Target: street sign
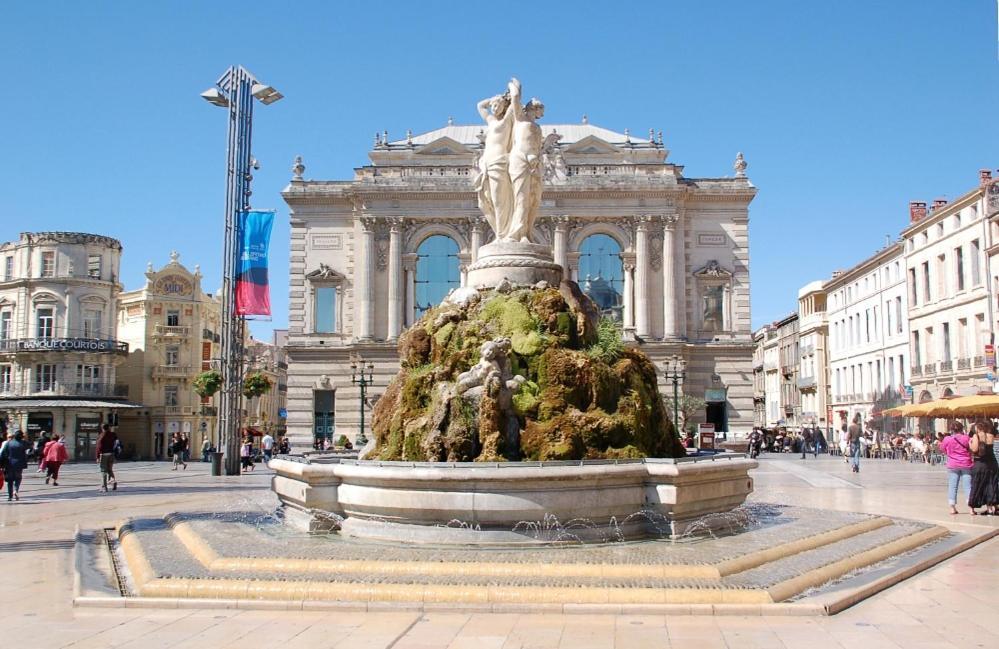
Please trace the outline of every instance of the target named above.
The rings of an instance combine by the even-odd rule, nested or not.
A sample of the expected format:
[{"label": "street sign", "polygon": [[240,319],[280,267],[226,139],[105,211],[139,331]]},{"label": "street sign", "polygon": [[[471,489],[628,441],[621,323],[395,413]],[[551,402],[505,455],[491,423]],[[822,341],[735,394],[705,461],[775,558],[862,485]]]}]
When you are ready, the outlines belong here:
[{"label": "street sign", "polygon": [[714,449],[715,431],[715,427],[713,423],[702,423],[698,425],[699,439],[699,448],[706,449]]},{"label": "street sign", "polygon": [[279,410],[278,414],[280,418],[287,418],[287,409],[285,408],[279,408]]},{"label": "street sign", "polygon": [[912,385],[904,385],[906,399],[910,400],[913,398],[914,390]]},{"label": "street sign", "polygon": [[987,367],[995,367],[996,365],[995,347],[991,344],[985,344],[985,363]]}]

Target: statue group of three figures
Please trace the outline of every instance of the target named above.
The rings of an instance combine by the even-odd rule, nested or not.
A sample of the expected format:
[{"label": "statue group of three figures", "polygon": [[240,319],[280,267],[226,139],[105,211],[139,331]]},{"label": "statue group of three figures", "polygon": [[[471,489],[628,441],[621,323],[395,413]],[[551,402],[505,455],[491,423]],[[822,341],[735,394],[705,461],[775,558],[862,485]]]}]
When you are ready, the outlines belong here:
[{"label": "statue group of three figures", "polygon": [[515,78],[509,82],[506,93],[482,100],[477,107],[486,124],[483,147],[479,160],[475,186],[478,196],[478,204],[499,242],[530,242],[530,234],[538,215],[544,177],[542,154],[545,145],[541,129],[535,121],[544,115],[544,105],[535,98],[521,105],[521,83]]}]

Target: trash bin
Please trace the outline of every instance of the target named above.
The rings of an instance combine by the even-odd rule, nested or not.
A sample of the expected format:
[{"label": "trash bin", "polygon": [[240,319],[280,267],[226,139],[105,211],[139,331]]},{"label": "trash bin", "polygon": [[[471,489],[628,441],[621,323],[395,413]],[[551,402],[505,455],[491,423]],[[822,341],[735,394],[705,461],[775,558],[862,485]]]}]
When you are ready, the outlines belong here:
[{"label": "trash bin", "polygon": [[221,452],[211,452],[211,476],[222,476],[222,459],[224,454]]}]

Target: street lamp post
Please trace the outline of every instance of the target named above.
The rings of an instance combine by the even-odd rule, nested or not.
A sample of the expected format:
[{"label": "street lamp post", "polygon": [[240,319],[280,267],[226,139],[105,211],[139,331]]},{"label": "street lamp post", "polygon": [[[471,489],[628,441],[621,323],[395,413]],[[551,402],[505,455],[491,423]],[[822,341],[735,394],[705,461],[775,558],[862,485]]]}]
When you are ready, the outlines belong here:
[{"label": "street lamp post", "polygon": [[[374,364],[369,362],[365,368],[365,360],[361,358],[351,363],[352,377],[351,375],[352,383],[359,386],[360,390],[360,433],[355,440],[356,445],[360,448],[368,442],[364,432],[365,424],[366,391],[373,383],[373,376]],[[367,375],[364,374],[367,369]]]},{"label": "street lamp post", "polygon": [[217,80],[216,85],[200,95],[211,104],[228,109],[228,142],[223,261],[221,344],[221,365],[222,385],[219,398],[218,427],[221,449],[224,453],[225,475],[240,475],[240,404],[242,391],[244,319],[235,312],[235,277],[238,267],[238,244],[241,235],[239,214],[250,209],[252,170],[258,166],[251,153],[252,115],[254,98],[266,105],[281,99],[282,95],[271,87],[261,83],[242,66],[232,66]]},{"label": "street lamp post", "polygon": [[672,355],[666,362],[665,378],[673,384],[673,393],[674,428],[677,435],[682,438],[682,432],[679,428],[678,407],[679,384],[685,379],[685,371],[686,361],[676,355]]}]

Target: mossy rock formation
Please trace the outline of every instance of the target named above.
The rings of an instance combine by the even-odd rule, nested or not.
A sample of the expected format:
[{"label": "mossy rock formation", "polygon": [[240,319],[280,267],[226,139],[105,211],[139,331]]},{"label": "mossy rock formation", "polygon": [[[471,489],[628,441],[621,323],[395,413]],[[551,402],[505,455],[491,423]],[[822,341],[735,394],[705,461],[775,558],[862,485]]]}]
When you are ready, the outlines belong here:
[{"label": "mossy rock formation", "polygon": [[[597,309],[574,282],[564,281],[559,288],[541,287],[471,293],[467,288],[428,312],[399,339],[401,369],[375,406],[373,424],[376,446],[369,458],[385,460],[442,461],[565,460],[683,456],[684,452],[658,393],[655,367],[641,351],[621,345],[620,330],[612,322],[599,320]],[[502,337],[511,340],[510,363],[514,374],[525,378],[511,400],[521,434],[514,444],[504,432],[503,414],[496,400],[486,392],[475,403],[453,393],[456,379],[478,362],[481,344]]]}]

